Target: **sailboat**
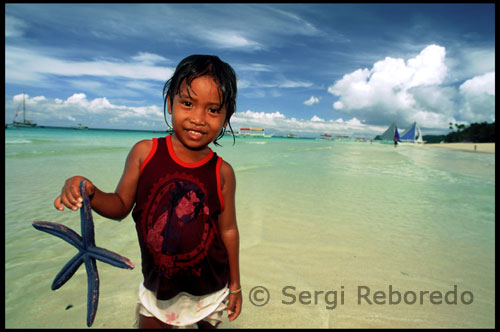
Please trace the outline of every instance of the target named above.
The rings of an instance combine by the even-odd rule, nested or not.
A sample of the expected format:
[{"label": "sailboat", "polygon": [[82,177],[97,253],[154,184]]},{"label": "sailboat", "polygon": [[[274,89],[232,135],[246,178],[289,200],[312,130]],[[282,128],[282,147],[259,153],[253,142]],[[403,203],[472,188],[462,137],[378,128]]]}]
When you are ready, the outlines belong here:
[{"label": "sailboat", "polygon": [[19,106],[16,112],[12,125],[13,127],[24,128],[33,128],[37,126],[37,124],[31,121],[27,120],[26,119],[26,114],[25,99],[25,95],[23,92],[23,101],[22,105],[23,117],[23,121],[21,122],[17,122],[16,119],[21,109],[21,103]]},{"label": "sailboat", "polygon": [[424,143],[422,134],[420,128],[417,123],[418,122],[413,122],[413,124],[405,131],[401,134],[400,139],[400,143],[409,144],[422,144]]},{"label": "sailboat", "polygon": [[248,137],[265,138],[269,138],[273,136],[275,134],[265,134],[264,131],[266,131],[262,128],[241,128],[236,136],[241,137]]},{"label": "sailboat", "polygon": [[379,142],[379,143],[386,144],[394,144],[395,140],[399,141],[400,140],[400,136],[395,122],[393,122],[391,126],[378,138]]}]

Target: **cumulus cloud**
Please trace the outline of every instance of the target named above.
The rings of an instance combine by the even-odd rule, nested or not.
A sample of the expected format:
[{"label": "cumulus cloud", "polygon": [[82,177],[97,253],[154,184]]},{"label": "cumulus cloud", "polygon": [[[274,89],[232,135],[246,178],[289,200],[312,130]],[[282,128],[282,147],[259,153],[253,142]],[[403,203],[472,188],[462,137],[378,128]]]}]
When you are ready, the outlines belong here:
[{"label": "cumulus cloud", "polygon": [[324,122],[325,120],[315,115],[311,118],[311,120],[309,121],[316,122]]},{"label": "cumulus cloud", "polygon": [[[64,100],[59,98],[51,99],[41,96],[32,97],[26,94],[26,103],[30,119],[41,125],[55,125],[70,126],[80,122],[92,128],[144,128],[161,130],[165,128],[162,108],[155,105],[143,106],[135,106],[119,105],[111,102],[105,97],[90,99],[83,93],[75,93]],[[316,115],[309,119],[298,119],[294,117],[290,118],[279,112],[259,112],[248,110],[243,112],[238,112],[233,115],[231,122],[233,129],[237,131],[241,127],[264,127],[268,132],[285,133],[291,132],[309,136],[317,136],[321,133],[329,133],[333,135],[363,135],[367,137],[374,136],[387,128],[383,126],[366,125],[355,117],[347,121],[340,118],[333,120],[325,120]],[[20,94],[13,97],[6,105],[7,112],[13,116],[24,96]],[[7,122],[11,122],[6,113]]]},{"label": "cumulus cloud", "polygon": [[268,113],[262,112],[256,112],[248,110],[244,112],[239,112],[234,114],[231,120],[232,123],[240,123],[242,124],[249,123],[253,125],[269,126],[273,126],[277,124],[276,119],[284,119],[286,116],[279,112]]},{"label": "cumulus cloud", "polygon": [[444,47],[437,45],[429,45],[416,56],[407,60],[388,57],[381,61],[376,62],[371,69],[361,68],[345,75],[328,88],[328,92],[339,98],[333,104],[333,109],[377,125],[389,124],[394,121],[403,126],[407,125],[414,121],[418,121],[421,127],[434,128],[446,128],[449,122],[456,122],[456,117],[469,122],[494,121],[494,83],[495,73],[491,72],[476,76],[464,82],[458,89],[445,83],[449,70],[446,63],[446,51]]},{"label": "cumulus cloud", "polygon": [[310,106],[314,104],[319,103],[319,98],[313,96],[312,95],[309,99],[304,102],[305,105]]},{"label": "cumulus cloud", "polygon": [[[58,98],[54,99],[49,99],[43,96],[30,97],[28,94],[25,100],[27,109],[30,115],[30,119],[40,124],[48,124],[52,125],[62,120],[77,123],[85,123],[87,126],[97,128],[129,128],[135,125],[139,126],[147,122],[156,125],[156,129],[164,127],[163,109],[155,105],[145,106],[133,106],[117,105],[112,103],[105,97],[89,100],[84,93],[75,93],[64,100]],[[23,95],[20,94],[13,97],[11,102],[6,104],[6,109],[11,114],[16,110],[19,104],[23,99]],[[66,126],[71,125],[66,122]]]},{"label": "cumulus cloud", "polygon": [[464,107],[460,109],[460,114],[463,120],[471,122],[491,122],[495,121],[495,72],[491,72],[483,75],[480,75],[466,81],[459,87],[460,93],[464,98]]},{"label": "cumulus cloud", "polygon": [[340,98],[333,103],[333,108],[376,124],[383,125],[396,120],[405,123],[411,122],[417,116],[423,121],[422,126],[435,127],[443,126],[448,116],[442,117],[430,110],[422,108],[414,94],[415,89],[439,85],[444,81],[447,71],[445,61],[446,49],[438,45],[429,45],[415,57],[407,60],[388,57],[381,61],[376,62],[371,69],[366,68],[360,69],[348,74],[328,88],[328,92]]},{"label": "cumulus cloud", "polygon": [[317,136],[321,133],[327,133],[339,135],[347,135],[351,136],[358,135],[364,135],[367,137],[373,137],[387,129],[383,126],[377,126],[367,125],[363,123],[355,117],[347,121],[340,118],[336,120],[325,120],[315,115],[309,120],[305,119],[289,118],[279,112],[273,112],[269,113],[263,112],[257,112],[250,110],[243,112],[235,113],[231,119],[231,123],[234,130],[237,131],[239,127],[262,127],[271,132],[286,133],[292,132],[297,134],[301,134],[311,136]]},{"label": "cumulus cloud", "polygon": [[493,96],[495,95],[495,72],[491,72],[483,75],[477,76],[464,82],[460,87],[461,93],[470,95],[474,95],[485,94]]}]

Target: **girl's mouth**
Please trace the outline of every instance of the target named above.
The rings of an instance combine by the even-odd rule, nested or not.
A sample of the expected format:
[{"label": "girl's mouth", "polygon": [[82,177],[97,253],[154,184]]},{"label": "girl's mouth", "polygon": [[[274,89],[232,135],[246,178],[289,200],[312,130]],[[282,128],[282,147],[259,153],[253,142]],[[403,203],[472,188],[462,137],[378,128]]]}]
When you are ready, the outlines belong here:
[{"label": "girl's mouth", "polygon": [[200,132],[193,130],[187,130],[188,135],[191,139],[196,140],[197,140],[201,139],[204,134],[201,132]]}]

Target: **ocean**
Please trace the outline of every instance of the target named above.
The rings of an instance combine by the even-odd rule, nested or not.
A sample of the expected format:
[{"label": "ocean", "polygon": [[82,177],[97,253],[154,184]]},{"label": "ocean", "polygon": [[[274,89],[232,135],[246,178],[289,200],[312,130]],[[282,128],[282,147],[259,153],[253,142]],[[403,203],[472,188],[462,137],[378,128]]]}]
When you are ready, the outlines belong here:
[{"label": "ocean", "polygon": [[[234,146],[231,136],[221,139],[222,147],[211,148],[233,166],[237,180],[236,206],[240,240],[240,269],[243,299],[242,314],[231,324],[226,318],[219,328],[286,328],[305,327],[390,328],[394,327],[491,328],[495,326],[495,236],[495,155],[435,148],[427,146],[392,146],[379,143],[277,138],[237,138]],[[32,128],[30,129],[5,129],[5,328],[86,328],[87,279],[84,266],[62,287],[54,292],[50,288],[54,277],[76,252],[75,248],[58,238],[34,229],[31,222],[39,220],[61,223],[80,233],[80,214],[73,211],[57,211],[52,204],[67,178],[76,175],[88,176],[101,190],[113,192],[120,178],[128,152],[137,141],[166,135],[160,132]],[[93,328],[132,328],[139,284],[142,280],[139,248],[134,223],[130,215],[120,222],[106,219],[94,213],[96,244],[130,258],[135,264],[134,270],[123,270],[98,261],[100,288],[99,305]]]}]

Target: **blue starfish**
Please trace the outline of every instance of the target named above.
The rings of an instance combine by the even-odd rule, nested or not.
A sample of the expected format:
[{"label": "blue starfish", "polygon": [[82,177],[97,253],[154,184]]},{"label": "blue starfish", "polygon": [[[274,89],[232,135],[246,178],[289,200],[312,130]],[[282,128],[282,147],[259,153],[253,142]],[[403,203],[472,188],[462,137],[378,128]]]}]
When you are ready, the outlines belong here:
[{"label": "blue starfish", "polygon": [[83,200],[81,211],[81,228],[82,236],[78,235],[75,231],[61,224],[43,221],[34,221],[33,226],[39,230],[56,236],[61,238],[77,248],[79,252],[65,265],[55,278],[50,289],[56,290],[66,283],[78,269],[82,263],[85,263],[88,283],[87,312],[87,327],[92,326],[97,311],[99,292],[99,279],[96,262],[96,259],[120,268],[134,269],[134,265],[129,259],[106,249],[95,246],[94,226],[89,199],[86,189],[86,180],[80,181],[80,190]]}]

